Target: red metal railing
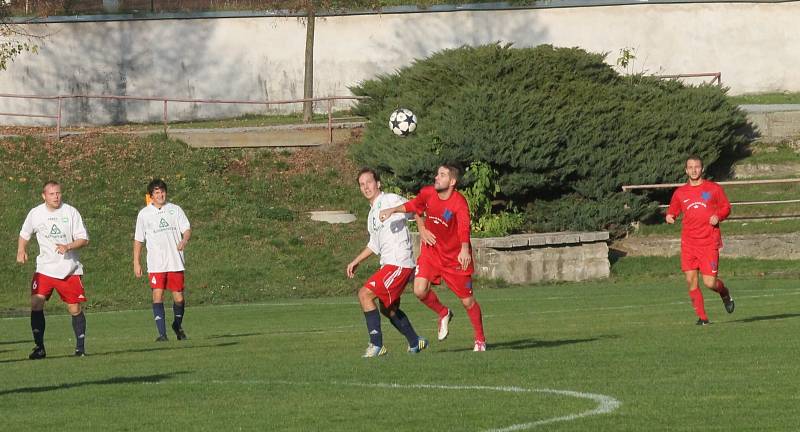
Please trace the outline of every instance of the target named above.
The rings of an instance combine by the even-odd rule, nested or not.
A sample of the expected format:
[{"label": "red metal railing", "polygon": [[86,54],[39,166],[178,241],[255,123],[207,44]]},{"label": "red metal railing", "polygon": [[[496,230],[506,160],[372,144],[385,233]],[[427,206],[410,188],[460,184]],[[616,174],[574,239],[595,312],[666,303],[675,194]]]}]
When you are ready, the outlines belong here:
[{"label": "red metal railing", "polygon": [[13,94],[4,94],[0,93],[0,97],[5,98],[49,100],[58,100],[57,114],[53,115],[41,114],[13,113],[0,113],[0,115],[23,117],[56,118],[56,138],[61,139],[62,113],[62,100],[67,99],[76,99],[80,98],[95,99],[150,101],[158,101],[163,103],[163,113],[162,118],[165,135],[168,131],[168,102],[185,103],[233,104],[263,105],[267,108],[272,105],[282,105],[309,102],[326,102],[327,114],[327,126],[329,145],[333,140],[333,105],[336,100],[358,100],[367,98],[362,96],[331,96],[311,98],[264,101],[240,100],[212,99],[200,99],[178,98],[105,95],[68,95],[48,96]]},{"label": "red metal railing", "polygon": [[[778,179],[722,181],[716,183],[722,185],[746,185],[769,184],[796,183],[800,183],[800,179]],[[622,186],[623,192],[629,192],[633,190],[652,189],[662,189],[675,188],[683,185],[687,183],[672,183],[670,184],[656,184],[634,185],[628,185]],[[793,199],[789,200],[754,201],[731,202],[731,205],[762,205],[783,204],[800,203],[800,199]],[[670,207],[663,203],[659,208],[665,208]]]}]

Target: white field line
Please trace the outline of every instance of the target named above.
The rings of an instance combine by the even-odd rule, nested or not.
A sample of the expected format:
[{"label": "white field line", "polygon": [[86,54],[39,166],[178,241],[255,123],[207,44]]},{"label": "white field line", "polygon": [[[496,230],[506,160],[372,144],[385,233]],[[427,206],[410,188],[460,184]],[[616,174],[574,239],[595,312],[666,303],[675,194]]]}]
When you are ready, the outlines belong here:
[{"label": "white field line", "polygon": [[[586,308],[558,309],[531,311],[531,315],[542,314],[558,314],[576,312],[614,311],[616,310],[635,309],[659,306],[687,305],[690,301],[676,301],[674,302],[641,304]],[[341,306],[354,307],[358,302],[306,302],[302,303],[251,303],[220,305],[208,305],[198,306],[192,309],[227,308],[234,307],[238,308],[263,307],[267,308],[274,307],[330,306]],[[733,295],[734,299],[753,299],[800,295],[800,289],[777,289],[768,294],[754,295]],[[150,311],[146,309],[127,309],[129,310],[110,311],[90,312],[90,315],[129,313],[141,313]],[[29,316],[9,317],[0,318],[0,321],[21,320],[29,320]],[[499,299],[497,300],[481,300],[480,303],[493,303],[501,301],[516,301],[520,299]],[[491,317],[502,316],[507,314],[500,315],[484,314],[483,317]],[[572,300],[576,297],[564,297],[563,300]],[[548,298],[545,300],[554,300],[560,298]],[[342,329],[350,326],[341,326]]]},{"label": "white field line", "polygon": [[[613,397],[605,395],[567,390],[549,389],[530,389],[521,387],[507,386],[498,387],[494,386],[468,385],[464,386],[454,385],[420,384],[374,383],[342,382],[335,381],[330,383],[335,386],[348,386],[395,389],[418,389],[441,390],[453,390],[457,391],[470,390],[515,393],[532,393],[549,394],[589,400],[594,401],[597,405],[592,409],[573,414],[549,418],[527,423],[516,424],[500,428],[490,429],[486,432],[509,432],[526,430],[553,423],[571,421],[586,417],[611,413],[620,407],[622,403]],[[278,380],[273,381],[261,380],[220,380],[198,381],[170,381],[156,383],[157,385],[170,384],[199,384],[206,385],[211,384],[228,385],[232,384],[255,385],[267,385],[271,384],[290,385],[312,385],[328,383],[298,382]]]}]

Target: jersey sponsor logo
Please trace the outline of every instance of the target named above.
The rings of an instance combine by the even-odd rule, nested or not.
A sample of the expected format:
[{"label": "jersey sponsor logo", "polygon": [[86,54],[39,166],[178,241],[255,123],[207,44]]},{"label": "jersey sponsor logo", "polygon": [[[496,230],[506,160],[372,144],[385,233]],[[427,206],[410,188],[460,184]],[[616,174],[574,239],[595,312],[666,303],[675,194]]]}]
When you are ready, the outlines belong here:
[{"label": "jersey sponsor logo", "polygon": [[59,236],[63,234],[61,230],[59,229],[57,225],[53,224],[51,229],[50,231],[50,235],[55,236]]},{"label": "jersey sponsor logo", "polygon": [[709,207],[708,206],[705,202],[701,202],[697,201],[699,202],[694,202],[688,205],[687,208],[688,209],[698,209],[702,207],[705,208]]},{"label": "jersey sponsor logo", "polygon": [[170,226],[167,221],[163,218],[162,217],[159,224],[159,228],[167,228]]}]

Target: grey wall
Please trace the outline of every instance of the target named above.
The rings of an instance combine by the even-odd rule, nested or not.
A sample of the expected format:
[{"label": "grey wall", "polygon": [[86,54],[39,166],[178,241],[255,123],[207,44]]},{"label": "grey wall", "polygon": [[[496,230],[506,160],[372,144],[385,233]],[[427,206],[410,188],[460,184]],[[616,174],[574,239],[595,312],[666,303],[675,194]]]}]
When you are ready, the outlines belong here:
[{"label": "grey wall", "polygon": [[[512,42],[517,46],[531,46],[546,43],[609,53],[607,60],[613,65],[622,48],[634,48],[637,57],[627,72],[663,74],[722,72],[723,82],[733,94],[782,90],[800,92],[800,35],[796,30],[800,17],[800,2],[764,4],[748,3],[657,4],[501,11],[472,11],[348,16],[323,18],[317,22],[315,95],[349,95],[348,86],[381,73],[389,73],[417,58],[445,48],[494,42]],[[32,32],[48,33],[38,54],[20,56],[0,77],[0,93],[53,95],[77,93],[259,100],[301,98],[305,28],[297,18],[264,17],[38,24],[28,26]],[[74,100],[65,103],[66,123],[81,124],[160,120],[162,109],[161,103]],[[228,116],[265,109],[256,106],[170,104],[170,119]],[[56,103],[0,98],[0,112],[55,113]],[[36,120],[0,116],[0,122],[30,124]]]}]

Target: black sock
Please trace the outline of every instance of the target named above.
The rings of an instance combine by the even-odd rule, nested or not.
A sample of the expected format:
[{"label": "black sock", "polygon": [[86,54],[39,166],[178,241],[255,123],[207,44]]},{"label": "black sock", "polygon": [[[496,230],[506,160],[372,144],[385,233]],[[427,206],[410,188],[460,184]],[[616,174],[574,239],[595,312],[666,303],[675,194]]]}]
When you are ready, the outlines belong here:
[{"label": "black sock", "polygon": [[397,309],[392,317],[390,317],[390,321],[397,330],[406,337],[410,347],[414,347],[417,346],[419,338],[406,314],[401,309]]},{"label": "black sock", "polygon": [[84,351],[85,343],[86,323],[86,319],[84,314],[82,311],[77,315],[72,316],[72,324],[73,328],[76,338],[76,351]]},{"label": "black sock", "polygon": [[45,318],[43,309],[38,311],[31,311],[31,327],[35,344],[35,345],[40,347],[44,347],[44,343],[45,323]]},{"label": "black sock", "polygon": [[370,343],[375,346],[383,346],[381,327],[379,310],[373,310],[368,312],[364,312],[368,333],[369,333]]},{"label": "black sock", "polygon": [[184,313],[185,303],[180,303],[174,302],[173,304],[174,320],[172,325],[173,329],[182,329],[182,321]]},{"label": "black sock", "polygon": [[165,312],[164,303],[153,303],[152,307],[153,311],[154,318],[157,328],[159,335],[166,337]]}]

